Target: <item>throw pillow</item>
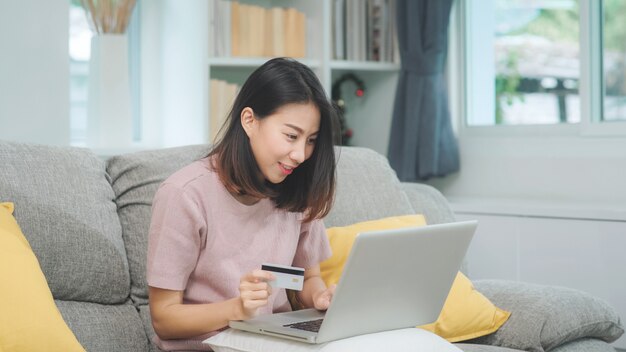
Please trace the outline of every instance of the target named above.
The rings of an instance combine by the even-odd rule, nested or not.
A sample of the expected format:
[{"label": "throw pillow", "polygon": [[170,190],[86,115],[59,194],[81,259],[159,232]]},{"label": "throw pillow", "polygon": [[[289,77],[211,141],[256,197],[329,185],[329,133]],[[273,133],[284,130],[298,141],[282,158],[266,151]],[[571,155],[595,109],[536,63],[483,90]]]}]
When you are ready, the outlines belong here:
[{"label": "throw pillow", "polygon": [[515,312],[504,326],[495,333],[472,340],[472,343],[487,344],[528,351],[549,351],[561,345],[578,339],[589,338],[599,339],[610,343],[618,339],[624,332],[624,327],[616,311],[604,301],[587,293],[569,288],[500,280],[481,280],[474,283],[484,294],[501,307]]},{"label": "throw pillow", "polygon": [[346,351],[373,352],[404,352],[408,351],[423,352],[462,352],[460,349],[436,335],[423,330],[409,328],[362,335],[315,345],[246,332],[233,329],[229,329],[211,337],[203,342],[210,345],[215,352],[240,352],[267,351],[278,352],[282,351],[297,352],[342,352]]},{"label": "throw pillow", "polygon": [[64,321],[54,302],[52,295],[38,262],[28,242],[12,214],[14,208],[13,203],[0,203],[0,313],[0,351],[85,351]]},{"label": "throw pillow", "polygon": [[[435,333],[451,342],[456,342],[474,338],[492,333],[502,326],[511,314],[493,305],[490,301],[474,288],[470,280],[459,271],[437,321],[419,328]],[[332,257],[320,264],[321,276],[327,286],[338,282],[350,251],[356,237],[361,232],[426,225],[424,215],[417,214],[385,218],[377,220],[363,222],[343,227],[335,227],[327,229],[327,233],[333,253]]]},{"label": "throw pillow", "polygon": [[320,264],[321,276],[327,286],[338,282],[357,234],[363,232],[402,228],[426,225],[426,221],[423,215],[419,214],[391,217],[378,220],[368,221],[358,223],[342,227],[333,227],[327,229],[327,234],[332,250],[332,257]]},{"label": "throw pillow", "polygon": [[496,306],[483,295],[475,289],[471,281],[462,273],[458,272],[441,312],[436,322],[419,327],[421,328],[430,331],[446,339],[451,342],[457,342],[471,339],[490,334],[499,329],[507,320],[512,313],[502,310]]}]

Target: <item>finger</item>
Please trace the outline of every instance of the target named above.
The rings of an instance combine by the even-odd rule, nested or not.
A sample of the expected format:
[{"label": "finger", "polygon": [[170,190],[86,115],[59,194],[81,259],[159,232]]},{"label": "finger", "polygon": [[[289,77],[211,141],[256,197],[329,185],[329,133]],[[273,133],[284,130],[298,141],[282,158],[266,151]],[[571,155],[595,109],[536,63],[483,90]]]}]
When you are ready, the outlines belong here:
[{"label": "finger", "polygon": [[330,288],[326,288],[320,295],[319,294],[320,298],[324,298],[326,299],[332,296],[334,291]]},{"label": "finger", "polygon": [[265,281],[270,281],[275,280],[275,277],[271,272],[258,269],[255,269],[251,274],[256,278]]},{"label": "finger", "polygon": [[240,292],[243,291],[260,291],[264,290],[270,292],[271,292],[272,289],[270,284],[266,282],[261,282],[255,283],[244,281],[245,282],[241,282],[239,288]]},{"label": "finger", "polygon": [[258,269],[251,272],[245,274],[240,280],[242,283],[243,281],[252,282],[269,281],[274,279],[273,275],[269,272]]},{"label": "finger", "polygon": [[242,292],[240,296],[244,299],[249,300],[263,300],[267,299],[270,295],[270,293],[266,290],[261,290],[259,291],[246,291]]},{"label": "finger", "polygon": [[327,310],[330,305],[330,301],[328,298],[321,296],[314,302],[314,304],[315,308],[319,310]]},{"label": "finger", "polygon": [[249,301],[244,300],[243,303],[244,308],[248,310],[252,310],[257,309],[266,305],[267,305],[268,301],[266,300],[247,300]]}]

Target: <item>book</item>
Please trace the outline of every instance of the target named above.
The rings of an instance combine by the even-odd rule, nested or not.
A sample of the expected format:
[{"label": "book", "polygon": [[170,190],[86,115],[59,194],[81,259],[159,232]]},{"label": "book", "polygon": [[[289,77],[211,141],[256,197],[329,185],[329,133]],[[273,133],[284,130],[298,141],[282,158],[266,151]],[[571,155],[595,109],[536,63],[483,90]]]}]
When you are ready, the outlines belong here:
[{"label": "book", "polygon": [[[254,57],[268,57],[289,56],[297,58],[305,57],[308,49],[307,32],[308,19],[305,13],[293,8],[270,7],[266,8],[260,6],[244,4],[237,1],[217,0],[219,3],[224,2],[227,6],[213,12],[217,14],[215,18],[210,19],[216,23],[210,26],[216,30],[215,39],[216,51],[221,56]],[[229,20],[221,20],[216,17],[227,17]],[[230,28],[230,31],[222,30],[218,28]]]},{"label": "book", "polygon": [[395,13],[395,0],[332,0],[332,49],[332,57],[336,60],[387,62],[399,63],[399,49],[397,43]]},{"label": "book", "polygon": [[345,11],[346,5],[345,0],[334,0],[333,17],[333,58],[338,60],[342,60],[346,58],[345,51]]},{"label": "book", "polygon": [[298,18],[297,17],[297,10],[293,8],[286,8],[285,25],[285,43],[286,55],[292,57],[297,57],[297,43],[298,39],[296,30]]},{"label": "book", "polygon": [[239,90],[239,85],[218,79],[210,79],[210,103],[209,132],[210,140],[213,144],[219,136],[219,133],[222,129],[227,119],[235,99]]},{"label": "book", "polygon": [[231,56],[241,56],[240,47],[240,12],[239,8],[240,6],[238,2],[234,1],[231,4],[231,26],[230,30],[231,34]]},{"label": "book", "polygon": [[271,21],[271,33],[267,34],[271,37],[271,45],[268,45],[268,49],[271,51],[266,55],[269,57],[279,57],[286,56],[286,50],[285,45],[286,39],[285,32],[286,28],[285,21],[286,13],[285,9],[278,7],[274,7],[269,10]]}]

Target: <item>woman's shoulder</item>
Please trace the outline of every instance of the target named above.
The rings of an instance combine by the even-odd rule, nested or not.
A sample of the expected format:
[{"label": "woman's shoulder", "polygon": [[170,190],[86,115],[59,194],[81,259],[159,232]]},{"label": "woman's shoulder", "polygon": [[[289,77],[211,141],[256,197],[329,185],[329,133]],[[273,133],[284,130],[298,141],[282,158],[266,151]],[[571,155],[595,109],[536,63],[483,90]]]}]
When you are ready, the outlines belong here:
[{"label": "woman's shoulder", "polygon": [[207,157],[193,162],[181,168],[168,177],[163,183],[163,185],[168,185],[182,189],[194,188],[199,184],[203,184],[217,180],[217,176],[215,171],[212,167],[211,160]]}]

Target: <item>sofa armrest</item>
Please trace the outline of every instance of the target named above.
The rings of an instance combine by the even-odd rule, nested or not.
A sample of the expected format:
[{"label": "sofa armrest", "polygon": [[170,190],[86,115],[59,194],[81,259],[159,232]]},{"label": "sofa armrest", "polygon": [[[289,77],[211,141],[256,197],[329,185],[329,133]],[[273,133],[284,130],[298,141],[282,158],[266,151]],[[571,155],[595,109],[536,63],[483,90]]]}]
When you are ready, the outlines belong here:
[{"label": "sofa armrest", "polygon": [[624,328],[619,317],[614,309],[602,300],[587,293],[577,290],[568,288],[501,280],[478,280],[474,282],[475,288],[500,308],[511,312],[511,315],[505,324],[495,333],[472,340],[473,343],[493,345],[529,351],[548,351],[567,343],[584,338],[592,338],[610,342],[617,340],[624,332]]},{"label": "sofa armrest", "polygon": [[450,207],[448,202],[442,194],[436,189],[430,185],[408,182],[402,182],[401,185],[409,200],[416,214],[423,214],[426,218],[428,224],[434,224],[452,222],[456,220],[453,212]]}]

